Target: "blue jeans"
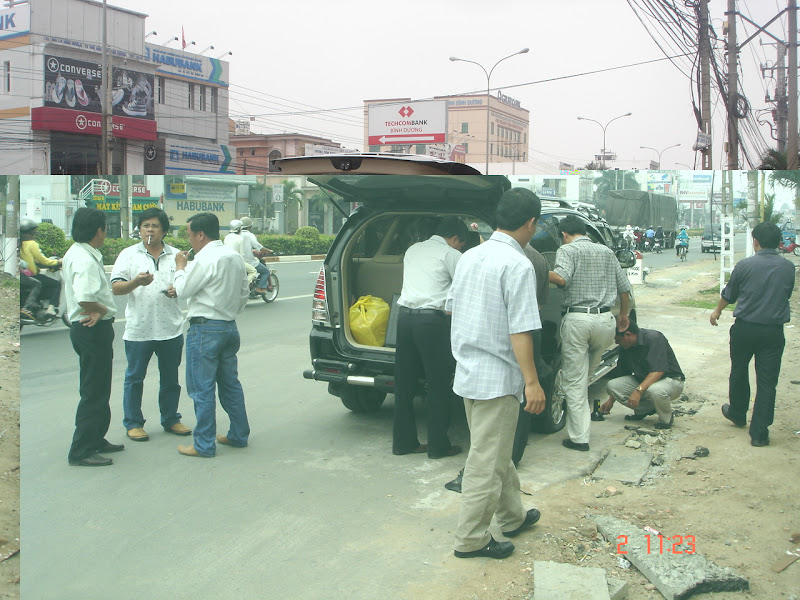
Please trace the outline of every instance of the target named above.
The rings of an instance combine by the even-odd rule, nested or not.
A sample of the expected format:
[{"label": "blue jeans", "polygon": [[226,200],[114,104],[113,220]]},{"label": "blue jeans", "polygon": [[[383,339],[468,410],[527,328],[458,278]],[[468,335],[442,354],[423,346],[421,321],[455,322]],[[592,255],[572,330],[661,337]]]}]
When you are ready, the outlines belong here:
[{"label": "blue jeans", "polygon": [[247,446],[250,431],[245,406],[243,390],[238,377],[238,364],[236,354],[240,346],[240,338],[235,321],[210,320],[204,323],[192,323],[188,330],[186,344],[186,379],[188,395],[193,399],[197,423],[193,433],[195,450],[203,457],[214,457],[216,449],[216,415],[215,386],[219,393],[220,404],[230,418],[230,426],[227,436],[232,446],[242,447]]},{"label": "blue jeans", "polygon": [[269,284],[269,279],[270,271],[264,264],[259,262],[256,266],[256,269],[259,275],[258,276],[257,287],[261,289],[266,289]]},{"label": "blue jeans", "polygon": [[183,347],[183,335],[169,340],[149,341],[124,341],[128,366],[125,373],[123,400],[123,409],[124,413],[123,424],[126,430],[143,427],[145,422],[141,408],[142,403],[143,385],[149,363],[154,352],[157,356],[160,379],[159,404],[162,426],[168,428],[180,421],[181,415],[177,412],[181,389],[178,380],[178,373]]}]

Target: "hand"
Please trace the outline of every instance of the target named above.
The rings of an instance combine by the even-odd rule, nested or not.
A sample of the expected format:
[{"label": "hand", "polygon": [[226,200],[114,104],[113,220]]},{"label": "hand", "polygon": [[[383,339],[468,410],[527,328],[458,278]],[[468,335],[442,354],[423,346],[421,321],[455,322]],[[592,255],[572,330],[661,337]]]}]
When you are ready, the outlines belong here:
[{"label": "hand", "polygon": [[80,315],[87,315],[82,319],[80,319],[80,323],[87,327],[93,327],[97,322],[101,320],[103,316],[107,313],[107,309],[104,305],[100,305],[100,310],[92,311],[86,310],[80,313]]},{"label": "hand", "polygon": [[540,384],[538,382],[534,385],[525,385],[525,394],[526,404],[524,410],[527,412],[534,414],[540,414],[545,410],[546,398],[544,392]]},{"label": "hand", "polygon": [[630,323],[628,315],[619,314],[617,318],[617,331],[624,331],[628,329]]},{"label": "hand", "polygon": [[721,315],[721,311],[720,311],[716,309],[714,310],[713,310],[710,316],[710,322],[712,326],[718,326],[718,319],[719,319]]},{"label": "hand", "polygon": [[170,285],[164,293],[167,298],[175,298],[177,297],[177,293],[173,285]]},{"label": "hand", "polygon": [[614,399],[612,397],[608,397],[610,398],[604,403],[600,406],[600,411],[604,414],[610,414],[612,408],[614,403]]},{"label": "hand", "polygon": [[188,263],[188,251],[180,251],[175,256],[176,270],[183,270]]},{"label": "hand", "polygon": [[639,405],[641,398],[641,394],[638,390],[634,390],[628,399],[628,407],[632,409],[636,409]]},{"label": "hand", "polygon": [[147,272],[142,272],[137,275],[133,280],[140,286],[145,286],[149,285],[153,282],[154,278],[154,274]]}]

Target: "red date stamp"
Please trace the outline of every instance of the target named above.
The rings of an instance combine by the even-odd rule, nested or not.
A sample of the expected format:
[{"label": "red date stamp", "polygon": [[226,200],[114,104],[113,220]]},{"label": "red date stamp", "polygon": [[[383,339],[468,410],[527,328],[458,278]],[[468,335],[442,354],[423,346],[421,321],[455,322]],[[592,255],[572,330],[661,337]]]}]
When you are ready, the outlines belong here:
[{"label": "red date stamp", "polygon": [[[696,551],[696,539],[694,535],[676,535],[671,537],[658,534],[654,536],[646,533],[646,553],[649,554],[694,554]],[[617,554],[625,555],[629,552],[623,548],[628,544],[629,540],[628,535],[618,535]]]}]

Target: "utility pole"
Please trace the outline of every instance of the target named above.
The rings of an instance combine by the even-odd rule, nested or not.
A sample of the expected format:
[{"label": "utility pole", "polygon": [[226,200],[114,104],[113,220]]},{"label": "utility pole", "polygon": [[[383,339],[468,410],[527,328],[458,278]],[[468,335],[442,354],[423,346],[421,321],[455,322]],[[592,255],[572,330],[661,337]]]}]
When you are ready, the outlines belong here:
[{"label": "utility pole", "polygon": [[798,99],[797,60],[797,0],[788,0],[788,109],[788,131],[787,148],[788,170],[798,170]]},{"label": "utility pole", "polygon": [[17,251],[18,221],[18,212],[20,204],[20,180],[19,175],[8,175],[8,192],[5,216],[5,246],[3,250],[4,263],[3,267],[5,272],[18,277],[19,273],[18,268],[19,264]]},{"label": "utility pole", "polygon": [[[711,50],[709,36],[709,15],[708,6],[709,0],[701,0],[699,8],[699,43],[701,87],[701,131],[711,136],[711,113],[710,90],[711,86],[710,75],[710,62]],[[701,166],[702,170],[712,170],[712,146],[710,144],[701,151],[702,162]]]},{"label": "utility pole", "polygon": [[110,134],[113,129],[112,125],[111,94],[111,75],[110,62],[108,54],[107,31],[107,0],[103,0],[102,19],[102,43],[101,84],[103,92],[102,96],[101,115],[101,142],[100,171],[99,176],[104,176],[112,173],[111,158],[109,143]]},{"label": "utility pole", "polygon": [[120,175],[119,180],[120,206],[121,234],[123,239],[129,239],[130,235],[130,179],[128,175]]},{"label": "utility pole", "polygon": [[777,131],[777,150],[782,153],[786,152],[787,143],[788,111],[786,81],[785,71],[786,45],[780,42],[776,42],[777,50],[777,74],[776,97],[776,114],[775,119]]},{"label": "utility pole", "polygon": [[736,32],[736,15],[735,0],[728,0],[726,13],[727,21],[727,39],[728,79],[727,102],[728,136],[728,170],[735,170],[739,169],[738,152],[739,139],[738,132],[738,125],[736,113],[736,105],[738,94],[738,75],[737,66],[738,52]]}]

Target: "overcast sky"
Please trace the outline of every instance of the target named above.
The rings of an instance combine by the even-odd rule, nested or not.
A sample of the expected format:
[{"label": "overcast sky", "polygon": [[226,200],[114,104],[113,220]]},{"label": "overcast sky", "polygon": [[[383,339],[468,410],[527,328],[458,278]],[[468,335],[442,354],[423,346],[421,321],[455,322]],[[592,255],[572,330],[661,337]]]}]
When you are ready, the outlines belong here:
[{"label": "overcast sky", "polygon": [[[576,120],[579,115],[605,123],[629,111],[633,115],[613,122],[607,129],[607,148],[619,157],[612,166],[624,169],[646,168],[658,155],[639,146],[661,149],[680,143],[662,154],[662,168],[673,169],[700,164],[691,148],[697,131],[688,76],[692,58],[668,61],[637,17],[637,12],[662,40],[668,35],[638,7],[665,2],[685,3],[681,0],[502,0],[498,3],[474,0],[300,0],[259,3],[243,0],[220,2],[197,0],[188,5],[160,0],[110,0],[111,4],[148,14],[147,29],[159,32],[147,40],[161,44],[184,29],[187,41],[196,41],[198,51],[212,44],[216,49],[205,54],[216,57],[231,50],[231,117],[256,116],[251,128],[257,133],[300,132],[328,137],[349,147],[363,148],[363,99],[403,97],[419,99],[486,89],[486,77],[476,65],[448,60],[451,55],[480,62],[488,69],[499,59],[527,46],[531,52],[505,60],[492,74],[491,84],[530,110],[530,157],[527,164],[518,164],[516,172],[554,173],[561,161],[584,167],[602,147],[602,128],[594,123]],[[758,64],[775,61],[775,46],[762,46],[756,38],[741,53],[743,92],[754,110],[773,107],[763,102],[767,90],[774,96],[774,82],[763,81]],[[785,0],[739,0],[737,8],[758,23],[765,23],[785,6]],[[726,165],[721,146],[726,137],[718,94],[714,90],[715,117],[713,164],[717,169]],[[711,0],[711,21],[720,38],[727,0]],[[346,108],[309,117],[289,116],[285,112]],[[738,36],[741,43],[755,28],[740,23]],[[774,146],[768,126],[758,129],[768,144]],[[769,29],[777,34],[785,30],[786,17]],[[658,62],[582,75],[646,61]]]}]

